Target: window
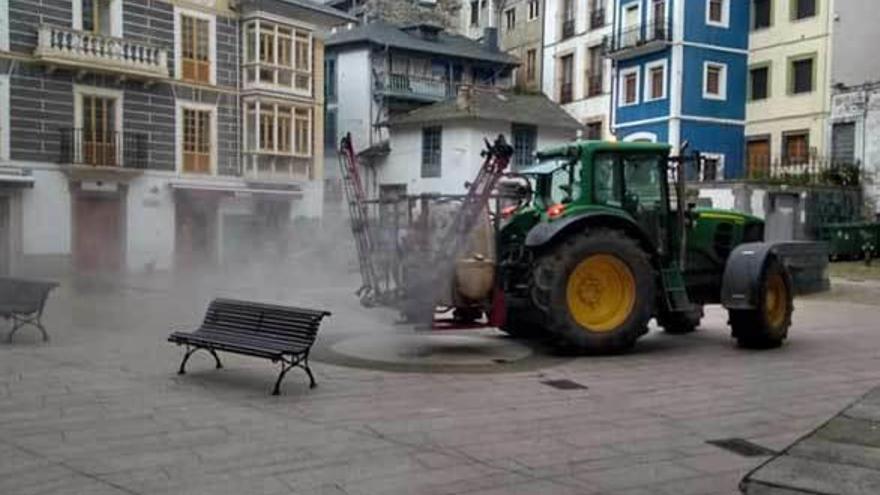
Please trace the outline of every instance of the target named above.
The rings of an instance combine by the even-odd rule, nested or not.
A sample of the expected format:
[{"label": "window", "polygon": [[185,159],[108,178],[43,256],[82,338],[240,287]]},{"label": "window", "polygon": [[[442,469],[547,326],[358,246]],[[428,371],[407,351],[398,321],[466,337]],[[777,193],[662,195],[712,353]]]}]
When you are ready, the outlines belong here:
[{"label": "window", "polygon": [[202,110],[191,108],[182,108],[182,139],[183,159],[182,168],[184,173],[190,173],[207,174],[211,172],[212,127],[211,125],[212,114],[211,110]]},{"label": "window", "polygon": [[515,28],[516,20],[515,16],[516,12],[515,8],[511,8],[505,11],[505,22],[506,30],[510,31]]},{"label": "window", "polygon": [[10,157],[10,132],[9,128],[10,124],[10,112],[9,107],[10,103],[9,90],[9,76],[4,74],[0,74],[0,160],[8,160]]},{"label": "window", "polygon": [[8,0],[0,0],[0,51],[9,51],[9,23]]},{"label": "window", "polygon": [[816,0],[792,0],[792,7],[793,20],[798,20],[816,16]]},{"label": "window", "polygon": [[332,150],[336,150],[339,145],[337,135],[337,111],[335,110],[325,109],[324,122],[324,143],[325,149]]},{"label": "window", "polygon": [[832,125],[832,159],[834,165],[853,165],[856,163],[855,154],[855,137],[856,125],[852,122],[839,122]]},{"label": "window", "polygon": [[747,177],[752,178],[764,177],[769,176],[771,160],[771,141],[769,136],[755,136],[747,138],[746,152],[747,158]]},{"label": "window", "polygon": [[704,99],[726,100],[727,72],[727,65],[713,62],[704,62],[703,95]]},{"label": "window", "polygon": [[337,98],[337,88],[336,59],[334,58],[327,58],[325,61],[325,77],[324,81],[325,85],[325,97],[327,102],[336,102]]},{"label": "window", "polygon": [[177,18],[178,22],[177,34],[179,38],[178,46],[179,48],[178,77],[186,81],[201,83],[214,83],[214,77],[212,64],[214,59],[213,17],[200,14],[180,13]]},{"label": "window", "polygon": [[752,13],[752,29],[755,30],[772,27],[772,0],[753,0]]},{"label": "window", "polygon": [[587,84],[586,93],[588,97],[596,96],[603,93],[604,67],[604,62],[603,49],[602,45],[596,45],[588,48],[587,58],[588,57],[587,63],[586,84]]},{"label": "window", "polygon": [[421,178],[439,178],[441,175],[441,147],[442,127],[438,126],[422,128],[422,157]]},{"label": "window", "polygon": [[812,57],[793,59],[790,65],[790,92],[793,94],[809,93],[813,91],[814,61]]},{"label": "window", "polygon": [[646,65],[645,70],[645,101],[652,101],[666,99],[666,70],[667,64],[666,60],[661,60]]},{"label": "window", "polygon": [[561,104],[570,103],[573,99],[573,55],[569,54],[560,58],[560,95],[559,100]]},{"label": "window", "polygon": [[639,85],[639,67],[634,67],[632,68],[621,71],[620,88],[620,106],[634,105],[638,103]]},{"label": "window", "polygon": [[699,180],[702,182],[711,182],[721,180],[724,178],[724,169],[725,157],[723,154],[711,153],[701,153],[701,160],[699,170]]},{"label": "window", "polygon": [[540,15],[540,5],[539,0],[529,0],[529,9],[528,20],[533,20],[537,19]]},{"label": "window", "polygon": [[479,5],[478,1],[472,1],[470,4],[470,18],[471,18],[470,22],[472,26],[479,26]]},{"label": "window", "polygon": [[725,28],[729,26],[729,8],[730,10],[729,0],[706,0],[706,22],[708,25]]},{"label": "window", "polygon": [[783,134],[783,148],[782,153],[784,165],[794,165],[807,163],[809,159],[809,131],[796,131]]},{"label": "window", "polygon": [[594,198],[596,203],[619,207],[622,206],[620,185],[615,164],[615,154],[607,153],[597,153],[594,157]]},{"label": "window", "polygon": [[537,128],[532,125],[513,124],[512,131],[514,151],[514,166],[520,168],[530,165],[534,160],[534,155],[537,145]]},{"label": "window", "polygon": [[766,99],[769,97],[769,78],[770,70],[769,66],[752,67],[749,72],[749,99],[752,101],[758,101]]},{"label": "window", "polygon": [[296,108],[294,111],[294,144],[293,151],[296,156],[311,156],[311,110],[303,108]]},{"label": "window", "polygon": [[[243,129],[245,138],[244,147],[245,173],[264,174],[291,176],[296,175],[302,176],[308,173],[308,159],[312,154],[312,122],[310,109],[264,101],[258,99],[245,102]],[[325,122],[325,146],[335,147],[336,125],[335,111],[328,110]]]},{"label": "window", "polygon": [[100,166],[114,166],[123,165],[122,160],[122,104],[123,95],[122,91],[94,87],[74,86],[74,128],[72,132],[72,147],[71,162]]},{"label": "window", "polygon": [[[247,22],[244,27],[244,39],[245,47],[243,68],[245,84],[269,85],[278,88],[288,89],[301,94],[311,94],[312,76],[312,36],[310,32],[295,29],[291,27],[260,20]],[[334,59],[328,59],[325,63],[326,74],[325,89],[328,99],[336,97],[336,68]]]},{"label": "window", "polygon": [[585,139],[590,140],[602,140],[602,120],[597,121],[587,122],[585,125]]},{"label": "window", "polygon": [[649,25],[645,34],[649,40],[663,40],[667,38],[667,2],[664,0],[653,0],[650,12]]},{"label": "window", "polygon": [[627,207],[638,206],[645,210],[657,210],[662,208],[663,198],[663,181],[666,177],[661,175],[660,156],[655,154],[624,154],[623,159],[623,168],[624,178],[623,183],[626,188]]},{"label": "window", "polygon": [[537,72],[536,68],[537,62],[537,49],[530,49],[527,51],[526,62],[526,80],[529,82],[533,82],[536,80]]}]

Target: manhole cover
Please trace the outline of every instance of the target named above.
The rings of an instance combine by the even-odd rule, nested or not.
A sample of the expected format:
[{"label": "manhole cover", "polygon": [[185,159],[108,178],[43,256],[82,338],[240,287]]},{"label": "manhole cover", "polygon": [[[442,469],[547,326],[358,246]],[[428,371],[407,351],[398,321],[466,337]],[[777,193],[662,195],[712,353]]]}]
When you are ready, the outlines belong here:
[{"label": "manhole cover", "polygon": [[744,457],[748,457],[771,456],[777,453],[770,449],[741,438],[730,438],[726,439],[710,440],[705,442]]},{"label": "manhole cover", "polygon": [[562,390],[584,390],[588,389],[588,387],[577,382],[567,379],[558,379],[556,380],[549,380],[541,381],[542,384],[546,385]]}]

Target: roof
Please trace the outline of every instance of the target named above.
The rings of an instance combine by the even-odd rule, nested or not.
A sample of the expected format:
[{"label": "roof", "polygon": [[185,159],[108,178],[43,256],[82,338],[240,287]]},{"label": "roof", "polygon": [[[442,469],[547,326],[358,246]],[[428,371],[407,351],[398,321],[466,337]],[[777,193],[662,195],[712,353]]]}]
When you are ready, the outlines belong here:
[{"label": "roof", "polygon": [[309,0],[240,0],[239,9],[244,14],[261,11],[287,16],[327,27],[357,21],[355,17],[334,7]]},{"label": "roof", "polygon": [[287,3],[310,10],[323,14],[338,18],[341,20],[356,22],[357,18],[349,14],[330,5],[323,4],[308,0],[281,0]]},{"label": "roof", "polygon": [[514,66],[520,64],[516,58],[499,50],[490,48],[479,42],[463,36],[454,34],[441,30],[429,38],[420,34],[419,26],[402,27],[382,21],[376,21],[346,29],[338,29],[325,41],[325,46],[329,48],[361,43],[368,43],[430,54],[484,61],[492,63]]},{"label": "roof", "polygon": [[541,127],[548,127],[577,130],[582,125],[558,105],[542,94],[519,94],[489,90],[470,89],[467,94],[435,104],[419,108],[408,113],[391,119],[389,125],[417,124],[447,120],[470,119],[491,120],[531,124]]}]

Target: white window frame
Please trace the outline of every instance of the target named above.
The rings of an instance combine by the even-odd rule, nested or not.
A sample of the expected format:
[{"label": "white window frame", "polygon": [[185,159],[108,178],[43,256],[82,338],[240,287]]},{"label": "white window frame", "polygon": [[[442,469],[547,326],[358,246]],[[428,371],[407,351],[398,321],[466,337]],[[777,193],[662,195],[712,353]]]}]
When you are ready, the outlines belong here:
[{"label": "white window frame", "polygon": [[[111,24],[111,36],[116,37],[123,37],[123,16],[122,12],[123,6],[123,0],[111,0],[110,6]],[[72,0],[72,12],[71,27],[76,30],[83,31],[83,23],[82,0]],[[1,4],[4,0],[0,0]]]},{"label": "white window frame", "polygon": [[[635,66],[620,71],[619,76],[619,84],[618,107],[627,107],[637,105],[640,103],[641,81],[641,70],[640,66]],[[635,100],[632,102],[625,102],[626,92],[626,77],[632,74],[635,74],[635,82],[636,86],[635,91]]]},{"label": "white window frame", "polygon": [[211,115],[210,119],[211,129],[210,174],[186,174],[195,177],[214,176],[218,175],[218,148],[219,144],[218,139],[218,112],[216,104],[209,104],[184,100],[175,100],[175,170],[178,175],[184,175],[183,166],[183,141],[184,135],[183,110],[186,109],[200,111],[210,111]]},{"label": "white window frame", "polygon": [[[711,153],[701,152],[700,154],[701,158],[716,160],[718,163],[718,167],[716,171],[716,181],[724,179],[725,163],[725,155],[721,153]],[[701,167],[699,171],[699,181],[704,182],[707,180],[705,176],[705,170]]]},{"label": "white window frame", "polygon": [[[111,98],[115,100],[114,109],[114,132],[121,137],[123,130],[123,115],[124,95],[124,91],[99,87],[80,85],[74,85],[73,89],[74,101],[74,128],[79,129],[83,129],[84,108],[83,99],[84,96],[95,96],[105,98]],[[120,139],[119,148],[118,152],[120,156],[124,156],[124,139]],[[74,149],[78,155],[83,153],[81,145],[75,145]],[[81,160],[83,156],[77,156],[76,159]]]},{"label": "white window frame", "polygon": [[0,0],[0,51],[10,51],[9,42],[9,23],[8,0]]},{"label": "white window frame", "polygon": [[[666,58],[645,64],[644,77],[644,89],[643,102],[649,102],[660,101],[666,99],[668,96],[668,62]],[[651,94],[652,87],[651,74],[652,70],[659,67],[663,68],[663,82],[661,96],[653,97]]]},{"label": "white window frame", "polygon": [[0,160],[10,160],[10,127],[11,123],[10,114],[10,76],[5,74],[0,74]]},{"label": "white window frame", "polygon": [[730,18],[730,0],[722,0],[722,17],[721,21],[715,21],[710,18],[710,10],[711,0],[706,0],[705,9],[705,20],[707,25],[722,28],[729,28]]},{"label": "white window frame", "polygon": [[[703,67],[702,88],[702,94],[704,99],[720,101],[727,101],[727,88],[728,68],[727,64],[713,61],[704,61]],[[719,77],[719,94],[712,94],[707,91],[708,74],[710,65],[721,69],[721,73]]]},{"label": "white window frame", "polygon": [[[516,7],[514,6],[504,10],[504,31],[511,31],[515,29],[516,25]],[[508,14],[511,14],[513,22],[509,22],[510,18]]]},{"label": "white window frame", "polygon": [[[182,64],[181,15],[185,15],[204,20],[209,22],[208,38],[209,46],[209,83],[216,86],[217,59],[216,48],[216,17],[212,14],[205,13],[200,11],[174,6],[174,41],[175,79],[182,80]],[[189,81],[187,83],[197,84]]]},{"label": "white window frame", "polygon": [[[528,13],[527,20],[528,22],[538,20],[541,15],[541,2],[538,0],[529,0],[528,5]],[[533,17],[533,11],[535,15]]]},{"label": "white window frame", "polygon": [[636,0],[638,1],[628,3],[621,6],[621,32],[625,32],[628,28],[635,27],[633,26],[629,26],[626,22],[627,18],[626,14],[628,10],[633,9],[639,12],[637,16],[639,25],[643,24],[642,23],[641,18],[642,18],[641,11],[641,0]]}]

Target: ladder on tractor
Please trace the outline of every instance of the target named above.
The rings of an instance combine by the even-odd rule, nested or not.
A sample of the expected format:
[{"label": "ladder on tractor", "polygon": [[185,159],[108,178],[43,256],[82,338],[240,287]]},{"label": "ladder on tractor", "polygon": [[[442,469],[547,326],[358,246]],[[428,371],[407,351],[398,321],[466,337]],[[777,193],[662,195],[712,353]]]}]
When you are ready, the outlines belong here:
[{"label": "ladder on tractor", "polygon": [[376,245],[370,228],[366,195],[360,172],[360,164],[352,142],[350,132],[340,140],[339,161],[341,175],[350,217],[351,230],[355,240],[359,266],[362,279],[362,285],[356,292],[364,306],[373,305],[382,295],[382,290],[372,254]]}]

